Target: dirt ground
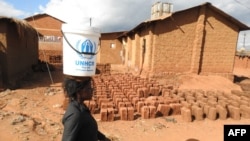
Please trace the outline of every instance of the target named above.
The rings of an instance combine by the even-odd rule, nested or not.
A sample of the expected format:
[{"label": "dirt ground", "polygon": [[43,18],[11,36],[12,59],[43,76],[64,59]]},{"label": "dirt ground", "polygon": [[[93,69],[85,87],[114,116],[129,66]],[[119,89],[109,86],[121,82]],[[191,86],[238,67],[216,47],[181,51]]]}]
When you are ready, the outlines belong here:
[{"label": "dirt ground", "polygon": [[[61,119],[63,115],[62,103],[64,98],[62,88],[61,90],[62,75],[62,71],[55,71],[50,74],[45,72],[38,72],[22,82],[20,89],[12,90],[7,90],[0,93],[0,135],[1,141],[60,141],[62,133],[63,127],[61,123]],[[117,120],[110,122],[104,122],[100,120],[100,114],[95,114],[94,116],[98,123],[100,132],[101,131],[113,141],[161,141],[165,140],[170,141],[223,141],[223,125],[228,124],[250,124],[250,119],[242,118],[240,120],[236,120],[229,118],[222,120],[223,119],[210,120],[206,118],[200,121],[185,122],[180,115],[172,115],[164,117],[159,117],[152,119],[146,119],[138,118],[132,121],[127,121]],[[213,89],[226,91],[237,90],[242,91],[240,86],[224,78],[216,76],[200,76],[190,75],[181,77],[181,83],[178,89],[199,89],[208,90]],[[233,73],[238,76],[250,77],[250,70],[236,69]]]}]

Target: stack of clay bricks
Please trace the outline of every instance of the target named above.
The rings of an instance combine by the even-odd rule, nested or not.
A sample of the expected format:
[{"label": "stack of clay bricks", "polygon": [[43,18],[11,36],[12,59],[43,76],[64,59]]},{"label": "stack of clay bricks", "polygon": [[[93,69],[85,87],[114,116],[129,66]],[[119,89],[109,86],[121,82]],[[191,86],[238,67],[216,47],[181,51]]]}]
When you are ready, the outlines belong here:
[{"label": "stack of clay bricks", "polygon": [[[121,120],[134,120],[135,116],[135,112],[145,119],[151,118],[155,118],[157,116],[167,116],[171,114],[180,114],[181,104],[177,97],[163,97],[161,93],[162,93],[163,87],[159,83],[154,80],[150,80],[131,75],[132,74],[115,74],[111,75],[99,75],[99,77],[96,77],[95,84],[97,89],[96,92],[96,96],[97,102],[100,108],[101,115],[106,115],[106,111],[107,106],[103,106],[103,104],[110,105],[108,108],[114,108],[114,114],[118,114]],[[109,118],[105,118],[107,116],[100,116],[104,117],[100,120],[104,121]],[[173,89],[173,87],[166,87],[163,89]]]},{"label": "stack of clay bricks", "polygon": [[177,93],[186,100],[184,100],[180,101],[183,106],[181,109],[181,114],[183,118],[184,121],[190,122],[194,120],[202,120],[205,118],[207,118],[211,120],[215,120],[219,118],[219,119],[224,120],[230,117],[231,118],[237,120],[241,119],[241,117],[244,118],[250,118],[250,101],[249,96],[238,94],[237,96],[235,93],[231,92],[232,93],[227,93],[220,91],[205,91],[199,90],[195,91],[184,91]]},{"label": "stack of clay bricks", "polygon": [[[114,105],[110,96],[110,93],[107,88],[104,81],[103,81],[101,77],[93,77],[94,83],[94,89],[95,89],[93,98],[96,102],[97,103],[96,108],[97,106],[97,111],[99,111],[101,115],[101,120],[104,121],[114,121],[115,115]],[[104,76],[105,78],[105,75]]]},{"label": "stack of clay bricks", "polygon": [[237,91],[232,91],[230,94],[222,91],[210,90],[184,90],[177,88],[172,85],[160,85],[156,80],[143,78],[129,74],[115,74],[103,75],[101,74],[94,77],[95,86],[96,90],[95,91],[94,100],[97,108],[100,112],[102,121],[112,121],[116,119],[127,120],[135,120],[135,115],[145,119],[153,118],[161,116],[180,115],[182,116],[184,121],[204,120],[206,118],[213,120],[230,118],[238,120],[241,118],[250,118],[250,96]]},{"label": "stack of clay bricks", "polygon": [[100,64],[98,63],[96,67],[99,72],[96,73],[100,74],[110,74],[111,66],[110,64]]}]

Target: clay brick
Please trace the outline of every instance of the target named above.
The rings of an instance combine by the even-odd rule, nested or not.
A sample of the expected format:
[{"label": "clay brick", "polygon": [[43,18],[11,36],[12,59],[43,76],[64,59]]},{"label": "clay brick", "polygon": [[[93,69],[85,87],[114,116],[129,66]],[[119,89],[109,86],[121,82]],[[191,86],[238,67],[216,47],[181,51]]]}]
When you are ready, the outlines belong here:
[{"label": "clay brick", "polygon": [[180,101],[179,97],[176,96],[175,98],[174,96],[176,95],[173,95],[173,96],[172,102],[175,103],[180,103]]},{"label": "clay brick", "polygon": [[146,98],[146,100],[151,101],[157,101],[158,100],[158,96],[150,96]]},{"label": "clay brick", "polygon": [[139,98],[144,97],[144,92],[142,88],[139,88],[137,91],[137,95]]},{"label": "clay brick", "polygon": [[132,94],[132,93],[128,95],[129,102],[130,100],[131,102],[133,98],[138,96],[136,94]]},{"label": "clay brick", "polygon": [[107,104],[109,103],[102,103],[100,107],[101,109],[108,108]]},{"label": "clay brick", "polygon": [[101,121],[108,121],[108,110],[105,108],[104,108],[100,110]]},{"label": "clay brick", "polygon": [[199,105],[199,108],[200,106],[203,110],[205,108],[203,107],[207,104],[206,103],[202,101],[198,101]]},{"label": "clay brick", "polygon": [[149,113],[150,111],[149,116],[149,118],[155,118],[156,116],[156,107],[154,106],[148,106],[149,108]]},{"label": "clay brick", "polygon": [[213,101],[217,102],[217,98],[213,96],[209,96],[208,99],[208,101]]},{"label": "clay brick", "polygon": [[108,111],[107,114],[107,121],[114,121],[114,109],[112,108],[108,108],[107,111]]},{"label": "clay brick", "polygon": [[141,115],[142,119],[149,119],[150,117],[150,110],[148,106],[143,106],[141,109]]},{"label": "clay brick", "polygon": [[118,106],[121,101],[122,103],[122,98],[116,98],[115,101],[115,105]]},{"label": "clay brick", "polygon": [[248,101],[244,100],[242,100],[238,103],[241,105],[250,106]]},{"label": "clay brick", "polygon": [[231,103],[229,104],[236,107],[240,107],[240,104],[237,102],[232,100],[228,103]]},{"label": "clay brick", "polygon": [[149,95],[149,91],[147,87],[143,87],[142,89],[144,92],[144,98],[147,98]]},{"label": "clay brick", "polygon": [[240,112],[242,117],[245,118],[250,119],[250,107],[245,105],[241,105],[240,108]]},{"label": "clay brick", "polygon": [[120,89],[119,91],[117,90],[113,92],[112,97],[114,97],[120,95],[124,95],[122,91],[121,93]]},{"label": "clay brick", "polygon": [[189,109],[191,109],[191,107],[192,105],[186,101],[182,101],[181,103],[183,107],[185,107]]},{"label": "clay brick", "polygon": [[198,108],[200,104],[198,102],[194,102],[193,101],[192,106],[197,106]]},{"label": "clay brick", "polygon": [[128,101],[126,102],[124,102],[126,107],[132,107],[132,103]]},{"label": "clay brick", "polygon": [[104,101],[101,105],[101,108],[113,108],[114,106],[115,105],[111,102],[108,102],[104,103]]},{"label": "clay brick", "polygon": [[150,87],[149,89],[149,93],[154,96],[159,96],[160,92],[160,88],[158,87]]},{"label": "clay brick", "polygon": [[131,121],[134,120],[134,108],[132,107],[127,107],[128,116],[127,120]]},{"label": "clay brick", "polygon": [[133,97],[132,101],[132,105],[133,105],[135,109],[137,104],[137,103],[139,100],[139,98],[137,97]]},{"label": "clay brick", "polygon": [[208,98],[204,97],[200,99],[202,101],[206,103],[208,100]]},{"label": "clay brick", "polygon": [[99,105],[100,107],[103,102],[106,103],[111,102],[111,99],[109,98],[100,98],[98,102],[98,107]]},{"label": "clay brick", "polygon": [[185,98],[181,97],[179,97],[179,102],[184,101],[185,101]]},{"label": "clay brick", "polygon": [[218,104],[223,107],[226,108],[228,104],[225,100],[218,100]]},{"label": "clay brick", "polygon": [[89,105],[89,109],[93,115],[95,113],[97,105],[95,101],[90,100]]},{"label": "clay brick", "polygon": [[170,95],[170,91],[169,90],[165,90],[162,92],[162,96],[165,97],[169,97]]},{"label": "clay brick", "polygon": [[116,108],[120,109],[122,107],[126,107],[126,104],[123,102],[119,102],[118,105],[118,107]]},{"label": "clay brick", "polygon": [[228,105],[229,116],[233,119],[236,120],[240,120],[240,108],[230,105]]},{"label": "clay brick", "polygon": [[145,105],[143,101],[138,101],[136,109],[137,109],[137,112],[141,113],[141,108]]},{"label": "clay brick", "polygon": [[158,105],[157,101],[150,100],[146,100],[144,103],[146,104],[144,105],[151,106],[157,106]]},{"label": "clay brick", "polygon": [[128,120],[128,116],[127,107],[121,107],[119,110],[120,115],[120,119],[123,120]]},{"label": "clay brick", "polygon": [[191,122],[192,120],[191,110],[189,108],[183,107],[181,109],[181,113],[182,119],[186,122]]},{"label": "clay brick", "polygon": [[196,98],[192,96],[188,95],[187,97],[186,95],[186,101],[196,101]]},{"label": "clay brick", "polygon": [[122,99],[123,102],[129,102],[128,98],[124,97]]},{"label": "clay brick", "polygon": [[217,108],[213,107],[210,106],[208,110],[208,114],[206,115],[208,119],[212,120],[216,120],[217,112],[216,113],[216,109]]},{"label": "clay brick", "polygon": [[165,104],[159,104],[157,108],[156,115],[159,116],[168,116],[171,108],[169,105]]},{"label": "clay brick", "polygon": [[100,100],[98,99],[105,98],[103,99],[107,98],[107,95],[96,95],[97,99],[98,102]]},{"label": "clay brick", "polygon": [[212,107],[216,107],[217,103],[216,101],[209,100],[208,99],[207,104]]},{"label": "clay brick", "polygon": [[219,119],[225,120],[226,118],[227,120],[227,116],[228,114],[227,109],[221,106],[222,105],[218,105],[216,106],[217,112],[219,115]]},{"label": "clay brick", "polygon": [[174,115],[180,115],[181,114],[181,110],[180,110],[182,106],[181,104],[177,103],[172,103],[171,105],[170,103],[171,110],[171,114]]},{"label": "clay brick", "polygon": [[165,105],[166,104],[170,104],[173,103],[172,99],[168,98],[164,100]]},{"label": "clay brick", "polygon": [[250,97],[249,99],[247,96],[241,96],[241,99],[245,101],[249,101],[248,102],[250,101]]},{"label": "clay brick", "polygon": [[203,116],[204,115],[203,112],[202,108],[201,108],[197,106],[192,106],[191,109],[191,113],[195,118],[195,120],[199,120],[197,121],[202,120],[204,119]]},{"label": "clay brick", "polygon": [[142,87],[142,85],[140,84],[136,84],[138,85],[134,85],[133,89],[136,91],[137,91],[137,89]]}]

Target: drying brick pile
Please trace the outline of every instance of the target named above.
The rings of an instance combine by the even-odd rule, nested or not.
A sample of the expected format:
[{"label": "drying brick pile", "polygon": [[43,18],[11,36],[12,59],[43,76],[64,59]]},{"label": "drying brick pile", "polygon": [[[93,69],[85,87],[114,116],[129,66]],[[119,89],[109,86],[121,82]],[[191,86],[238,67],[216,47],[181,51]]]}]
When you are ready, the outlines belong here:
[{"label": "drying brick pile", "polygon": [[93,114],[98,113],[101,115],[101,121],[113,121],[117,119],[124,120],[133,120],[138,116],[144,119],[154,118],[162,116],[181,115],[184,121],[190,122],[194,120],[203,120],[206,118],[213,120],[231,118],[237,120],[241,119],[241,117],[246,118],[250,118],[250,95],[243,92],[233,91],[230,93],[226,93],[222,91],[186,90],[181,90],[171,85],[161,85],[155,80],[151,80],[134,76],[131,74],[113,74],[111,75],[98,75],[94,77],[94,81],[95,93],[93,99],[90,101],[85,101]]}]

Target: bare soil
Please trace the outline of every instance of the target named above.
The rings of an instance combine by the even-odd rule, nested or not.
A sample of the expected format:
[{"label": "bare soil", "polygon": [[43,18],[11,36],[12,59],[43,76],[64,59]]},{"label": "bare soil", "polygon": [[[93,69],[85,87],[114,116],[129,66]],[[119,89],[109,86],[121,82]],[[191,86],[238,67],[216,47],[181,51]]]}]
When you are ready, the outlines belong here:
[{"label": "bare soil", "polygon": [[[63,75],[61,71],[55,71],[50,74],[46,72],[37,72],[21,83],[21,88],[14,90],[7,90],[0,93],[0,140],[5,141],[60,141],[63,128],[61,121],[64,111],[62,107],[64,98],[62,89],[61,88],[62,77]],[[228,124],[250,124],[250,119],[242,118],[240,120],[236,120],[229,118],[225,120],[218,119],[214,120],[205,119],[200,121],[185,122],[180,115],[172,115],[164,117],[159,117],[152,119],[146,119],[138,118],[132,121],[127,121],[117,120],[110,122],[104,122],[100,120],[100,114],[94,114],[99,126],[100,131],[107,135],[112,141],[160,141],[164,140],[173,141],[223,141],[223,125]],[[225,78],[217,76],[206,76],[186,75],[179,78],[180,82],[179,89],[192,89],[215,90],[220,90],[229,92],[232,90],[237,90],[242,91],[241,87],[237,84],[230,81]],[[234,72],[236,76],[244,76],[244,78],[250,78],[250,71],[242,69],[235,69]]]}]

